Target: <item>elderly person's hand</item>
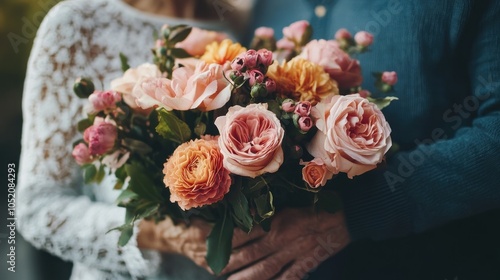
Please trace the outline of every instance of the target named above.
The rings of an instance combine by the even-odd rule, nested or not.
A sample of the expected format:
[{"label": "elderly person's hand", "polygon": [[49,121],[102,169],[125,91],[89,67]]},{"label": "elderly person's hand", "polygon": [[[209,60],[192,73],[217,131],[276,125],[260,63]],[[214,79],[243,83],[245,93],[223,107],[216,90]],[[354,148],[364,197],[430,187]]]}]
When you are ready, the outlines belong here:
[{"label": "elderly person's hand", "polygon": [[276,214],[273,218],[270,232],[249,242],[241,246],[233,244],[234,251],[227,266],[224,270],[223,274],[231,274],[228,280],[247,279],[301,279],[310,271],[315,268],[323,261],[337,253],[350,243],[350,237],[345,224],[343,212],[332,214],[325,212],[315,212],[304,209],[286,209]]}]

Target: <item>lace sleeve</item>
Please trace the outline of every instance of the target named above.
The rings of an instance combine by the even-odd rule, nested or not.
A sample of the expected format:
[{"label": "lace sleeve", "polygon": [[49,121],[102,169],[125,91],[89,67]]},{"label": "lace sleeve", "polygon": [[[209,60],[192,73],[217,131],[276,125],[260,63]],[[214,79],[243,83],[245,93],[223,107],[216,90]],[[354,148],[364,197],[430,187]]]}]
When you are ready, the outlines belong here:
[{"label": "lace sleeve", "polygon": [[[105,78],[99,73],[106,73],[105,56],[99,46],[91,44],[89,35],[92,31],[92,22],[82,15],[93,11],[75,11],[74,1],[64,2],[60,4],[49,13],[38,31],[29,62],[23,97],[23,112],[24,116],[22,148],[18,190],[18,213],[19,230],[25,238],[37,247],[42,248],[62,258],[116,274],[131,275],[135,278],[151,274],[159,265],[158,258],[145,258],[142,252],[137,248],[134,236],[126,247],[117,247],[119,232],[105,232],[123,223],[124,209],[115,206],[93,201],[82,193],[82,185],[81,172],[71,156],[72,142],[80,137],[74,126],[81,117],[83,101],[76,98],[71,91],[74,78],[83,74],[103,83]],[[95,69],[95,62],[101,58],[102,69]]]}]

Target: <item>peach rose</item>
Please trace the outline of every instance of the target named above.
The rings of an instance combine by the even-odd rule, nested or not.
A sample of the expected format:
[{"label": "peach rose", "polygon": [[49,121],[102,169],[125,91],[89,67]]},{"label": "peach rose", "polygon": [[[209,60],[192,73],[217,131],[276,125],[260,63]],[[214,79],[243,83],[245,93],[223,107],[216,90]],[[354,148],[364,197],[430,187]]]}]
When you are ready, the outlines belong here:
[{"label": "peach rose", "polygon": [[220,42],[228,37],[226,34],[218,32],[205,30],[195,27],[193,27],[189,35],[184,41],[180,42],[175,45],[176,48],[182,48],[192,56],[202,56],[205,52],[206,46],[214,42]]},{"label": "peach rose", "polygon": [[217,109],[222,107],[229,101],[231,94],[231,84],[224,78],[222,66],[217,64],[208,64],[203,61],[198,61],[195,68],[187,66],[178,68],[173,71],[171,80],[164,78],[142,78],[136,85],[133,90],[133,96],[137,98],[137,103],[141,108],[145,109],[157,106],[166,108],[168,110],[183,110],[198,109],[202,111],[208,111]]},{"label": "peach rose", "polygon": [[312,188],[317,188],[326,184],[327,180],[331,180],[334,174],[328,170],[327,166],[324,161],[320,158],[316,158],[309,162],[304,162],[301,160],[300,164],[304,166],[302,172],[303,180]]},{"label": "peach rose", "polygon": [[223,167],[223,157],[218,146],[217,141],[198,139],[181,144],[174,152],[164,165],[164,182],[171,192],[170,201],[174,203],[177,202],[180,207],[185,210],[215,203],[223,199],[224,195],[229,192],[231,181],[230,172]]},{"label": "peach rose", "polygon": [[135,97],[133,97],[132,92],[134,87],[139,80],[146,77],[153,78],[159,78],[163,76],[160,71],[156,65],[148,63],[144,63],[136,68],[130,68],[126,70],[122,77],[115,79],[111,81],[111,89],[118,92],[122,93],[124,102],[128,105],[133,109],[145,114],[149,114],[149,111],[142,111],[136,103]]},{"label": "peach rose", "polygon": [[383,160],[384,156],[392,145],[392,141],[390,135],[391,129],[382,112],[372,103],[358,94],[353,94],[344,96],[333,96],[329,102],[325,103],[318,103],[312,112],[318,131],[307,147],[310,154],[317,158],[321,158],[333,173],[344,172],[351,178],[373,169]]},{"label": "peach rose", "polygon": [[215,120],[215,124],[220,132],[219,145],[224,156],[224,167],[235,174],[254,178],[265,173],[272,173],[277,171],[283,162],[283,151],[281,145],[284,134],[284,130],[275,114],[267,109],[267,104],[251,104],[246,107],[236,106],[231,107],[226,115],[219,117]]},{"label": "peach rose", "polygon": [[339,47],[338,42],[330,40],[329,41],[323,40],[312,40],[304,47],[299,57],[306,59],[314,63],[321,65],[330,76],[330,77],[338,82],[339,89],[347,89],[352,87],[359,86],[362,82],[362,77],[361,68],[358,60],[353,59]]}]

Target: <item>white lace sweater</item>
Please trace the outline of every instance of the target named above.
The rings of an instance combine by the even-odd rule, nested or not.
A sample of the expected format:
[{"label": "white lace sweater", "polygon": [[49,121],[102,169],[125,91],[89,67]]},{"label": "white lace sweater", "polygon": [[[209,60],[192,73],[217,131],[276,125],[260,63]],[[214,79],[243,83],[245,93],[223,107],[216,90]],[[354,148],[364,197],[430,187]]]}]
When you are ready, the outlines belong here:
[{"label": "white lace sweater", "polygon": [[76,131],[76,122],[83,117],[82,108],[85,101],[77,98],[72,91],[73,81],[80,76],[91,77],[97,88],[109,88],[110,81],[122,75],[118,54],[121,52],[128,56],[130,65],[134,66],[151,61],[150,48],[153,43],[153,32],[166,23],[173,24],[185,23],[209,29],[219,29],[224,22],[196,23],[142,13],[117,0],[75,0],[62,2],[50,11],[38,31],[29,62],[23,97],[23,115],[24,119],[21,158],[19,175],[17,216],[19,224],[19,230],[25,238],[38,248],[42,248],[66,260],[75,262],[72,279],[116,279],[141,278],[155,273],[161,262],[158,254],[142,252],[136,246],[135,237],[123,248],[117,247],[118,232],[105,232],[124,223],[124,209],[113,205],[113,194],[109,195],[112,184],[96,186],[85,186],[82,181],[82,173],[71,155],[72,143],[83,136]]}]

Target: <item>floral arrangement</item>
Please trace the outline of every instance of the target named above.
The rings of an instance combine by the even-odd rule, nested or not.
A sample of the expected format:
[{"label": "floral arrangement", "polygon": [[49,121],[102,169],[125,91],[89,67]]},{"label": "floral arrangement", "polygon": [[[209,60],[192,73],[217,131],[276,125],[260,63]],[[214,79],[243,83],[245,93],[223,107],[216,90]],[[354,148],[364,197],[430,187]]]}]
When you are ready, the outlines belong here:
[{"label": "floral arrangement", "polygon": [[[344,173],[350,178],[377,168],[391,147],[390,127],[381,111],[395,97],[372,98],[369,92],[361,88],[362,79],[360,63],[353,56],[368,50],[374,37],[366,32],[358,32],[354,37],[345,29],[338,30],[333,40],[311,40],[312,29],[307,21],[298,21],[283,29],[283,38],[276,42],[273,29],[262,27],[257,29],[250,50],[232,41],[224,34],[181,25],[163,27],[153,50],[154,64],[143,64],[135,68],[129,68],[126,56],[121,55],[124,76],[112,81],[110,90],[97,90],[89,79],[78,79],[73,89],[79,97],[88,99],[85,118],[77,124],[84,137],[74,145],[73,156],[82,167],[86,182],[100,182],[107,172],[116,175],[115,189],[122,189],[116,204],[126,208],[125,224],[117,229],[122,232],[119,243],[124,246],[133,234],[134,222],[142,218],[160,220],[168,216],[176,222],[189,223],[190,217],[200,217],[215,224],[207,240],[207,263],[215,273],[219,273],[229,261],[233,228],[238,227],[249,233],[255,225],[268,230],[273,213],[284,207],[313,207],[327,211],[337,211],[340,206],[331,183],[337,174]],[[376,87],[384,93],[392,91],[397,79],[396,72],[375,73]]]}]

